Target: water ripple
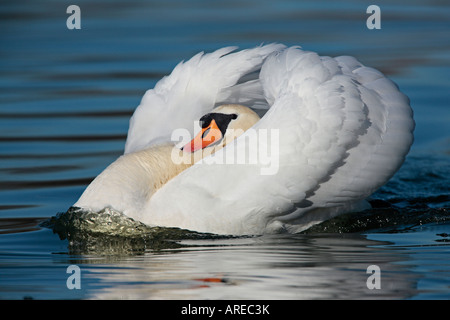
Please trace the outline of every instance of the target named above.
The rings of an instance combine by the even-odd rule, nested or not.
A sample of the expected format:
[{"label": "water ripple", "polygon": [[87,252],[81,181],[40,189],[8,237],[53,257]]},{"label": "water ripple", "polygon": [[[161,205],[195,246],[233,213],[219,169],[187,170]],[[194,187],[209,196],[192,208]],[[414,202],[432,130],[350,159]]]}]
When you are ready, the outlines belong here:
[{"label": "water ripple", "polygon": [[31,189],[52,188],[86,185],[90,183],[95,177],[90,177],[88,178],[79,178],[59,180],[50,180],[32,181],[28,180],[22,181],[0,181],[0,190],[10,190]]},{"label": "water ripple", "polygon": [[92,141],[100,141],[117,140],[121,140],[125,141],[126,137],[126,134],[112,134],[110,135],[90,135],[86,136],[82,135],[58,136],[16,136],[0,137],[0,143],[3,142],[40,142],[57,141],[69,142]]}]

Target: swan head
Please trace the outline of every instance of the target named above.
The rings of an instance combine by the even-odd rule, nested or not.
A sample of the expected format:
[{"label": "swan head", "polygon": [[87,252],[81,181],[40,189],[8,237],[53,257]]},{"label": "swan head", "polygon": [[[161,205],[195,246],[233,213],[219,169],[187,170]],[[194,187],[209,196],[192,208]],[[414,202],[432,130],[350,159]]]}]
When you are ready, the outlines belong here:
[{"label": "swan head", "polygon": [[193,153],[199,151],[214,152],[223,147],[238,137],[260,120],[260,118],[254,111],[247,107],[235,104],[228,104],[217,107],[200,118],[200,122],[201,130],[189,143],[182,147],[183,152],[188,153]]}]

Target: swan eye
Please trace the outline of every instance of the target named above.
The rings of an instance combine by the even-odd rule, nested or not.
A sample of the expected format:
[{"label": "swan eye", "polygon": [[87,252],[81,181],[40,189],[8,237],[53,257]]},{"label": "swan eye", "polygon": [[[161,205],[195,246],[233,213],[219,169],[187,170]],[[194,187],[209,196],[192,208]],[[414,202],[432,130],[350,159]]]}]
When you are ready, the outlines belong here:
[{"label": "swan eye", "polygon": [[209,126],[202,134],[202,139],[203,139],[207,136],[211,129]]}]

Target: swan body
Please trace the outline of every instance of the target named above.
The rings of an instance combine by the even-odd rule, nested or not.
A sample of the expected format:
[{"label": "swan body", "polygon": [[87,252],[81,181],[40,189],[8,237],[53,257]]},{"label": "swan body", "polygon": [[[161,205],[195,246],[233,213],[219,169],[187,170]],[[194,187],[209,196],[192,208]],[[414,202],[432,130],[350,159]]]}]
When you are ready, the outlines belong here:
[{"label": "swan body", "polygon": [[[365,199],[390,179],[402,164],[413,141],[414,121],[408,99],[391,80],[375,69],[366,67],[352,57],[327,57],[295,47],[288,48],[277,43],[263,46],[239,51],[234,47],[223,48],[208,54],[200,53],[176,66],[172,73],[159,81],[153,89],[147,91],[131,119],[124,155],[115,161],[92,182],[74,206],[96,211],[110,207],[149,225],[174,227],[221,234],[259,234],[275,232],[298,232],[341,213],[369,208]],[[198,135],[191,142],[183,141],[180,146],[172,138],[176,129],[183,129],[191,136]],[[263,170],[267,165],[260,150],[268,151],[277,170],[265,174]],[[259,151],[256,157],[249,152],[249,143],[256,135]],[[218,133],[208,142],[194,143],[214,133]],[[236,154],[242,155],[242,162],[236,163]],[[192,125],[200,119],[201,129]],[[247,121],[241,121],[241,114],[247,114]],[[241,104],[257,112],[249,111]]]}]

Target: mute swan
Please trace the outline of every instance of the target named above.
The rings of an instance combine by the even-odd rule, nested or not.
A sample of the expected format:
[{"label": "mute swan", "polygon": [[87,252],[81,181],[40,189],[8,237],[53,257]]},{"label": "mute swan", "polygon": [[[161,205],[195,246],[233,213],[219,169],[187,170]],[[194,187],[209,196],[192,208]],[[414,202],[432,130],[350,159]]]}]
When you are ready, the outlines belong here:
[{"label": "mute swan", "polygon": [[[397,86],[377,70],[364,66],[353,57],[345,56],[333,58],[279,44],[270,44],[236,52],[237,47],[227,47],[208,54],[200,53],[176,66],[171,74],[160,80],[154,88],[146,92],[131,119],[124,154],[100,174],[88,187],[74,206],[95,211],[110,207],[148,225],[184,228],[201,232],[236,235],[302,231],[317,223],[342,213],[365,209],[370,206],[365,199],[390,179],[402,164],[413,141],[414,121],[408,98],[400,92]],[[253,132],[273,133],[272,137],[259,135],[257,155],[248,152]],[[260,155],[269,152],[276,164],[276,170],[264,175],[261,170],[268,165]],[[192,136],[197,135],[192,141],[178,141],[173,132],[180,129]],[[236,163],[236,154],[242,155],[244,162]],[[201,128],[194,128],[193,123],[200,118]],[[264,116],[260,119],[254,112],[240,105],[246,106]],[[237,121],[242,114],[249,118],[244,122]],[[194,159],[200,151],[202,157]]]}]

